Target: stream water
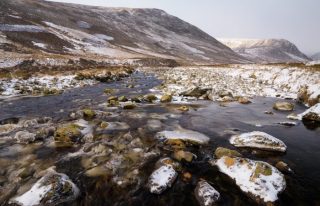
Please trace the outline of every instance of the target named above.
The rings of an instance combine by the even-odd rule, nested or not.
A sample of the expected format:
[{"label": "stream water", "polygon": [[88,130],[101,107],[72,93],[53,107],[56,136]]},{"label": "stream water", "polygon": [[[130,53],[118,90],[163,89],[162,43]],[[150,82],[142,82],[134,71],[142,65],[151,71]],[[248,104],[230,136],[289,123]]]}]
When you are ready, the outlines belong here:
[{"label": "stream water", "polygon": [[[221,199],[217,205],[256,205],[228,178],[206,162],[212,157],[215,149],[219,146],[235,149],[228,141],[229,137],[235,132],[264,131],[284,141],[288,148],[286,154],[259,152],[246,149],[238,149],[245,157],[268,162],[273,165],[281,160],[288,164],[294,173],[285,175],[287,186],[286,190],[280,195],[276,205],[320,205],[320,128],[311,128],[298,121],[296,126],[285,126],[277,123],[288,121],[286,117],[289,113],[273,111],[272,106],[276,99],[272,98],[257,97],[252,100],[252,104],[245,105],[234,102],[222,108],[218,103],[210,101],[191,101],[187,103],[191,108],[189,112],[181,112],[175,109],[182,103],[168,103],[142,104],[132,110],[116,110],[117,116],[111,116],[106,120],[111,121],[126,122],[130,127],[124,131],[112,131],[111,136],[117,133],[130,131],[135,135],[140,128],[148,124],[148,120],[160,120],[162,129],[169,129],[178,125],[184,128],[200,132],[211,138],[208,146],[196,147],[189,149],[197,155],[197,159],[190,163],[183,162],[183,170],[191,173],[193,178],[189,181],[183,181],[180,175],[172,187],[160,195],[151,194],[146,186],[148,178],[154,168],[155,162],[162,156],[170,155],[170,152],[163,150],[160,156],[149,161],[140,168],[140,184],[134,185],[124,188],[120,188],[105,177],[90,178],[85,176],[82,171],[79,158],[66,162],[60,160],[69,153],[77,151],[81,145],[71,148],[63,148],[47,147],[45,143],[37,143],[22,145],[11,142],[0,141],[0,172],[20,161],[26,156],[32,154],[36,156],[35,161],[38,166],[44,169],[51,166],[56,166],[57,171],[67,174],[81,190],[81,196],[73,202],[64,205],[182,205],[198,205],[194,195],[194,189],[198,180],[203,177],[214,186],[221,194]],[[149,89],[159,85],[161,81],[152,76],[141,73],[134,73],[133,75],[120,81],[106,84],[101,83],[93,86],[69,90],[60,95],[40,97],[28,97],[0,102],[0,121],[12,118],[33,118],[47,116],[52,118],[57,123],[69,120],[69,113],[85,108],[102,109],[107,97],[103,92],[105,88],[114,88],[118,91],[112,95],[124,95],[128,97],[140,94],[150,93]],[[295,113],[303,112],[306,108],[295,103]],[[157,131],[151,131],[146,134],[151,141]],[[25,184],[32,184],[37,180],[31,177]],[[134,84],[135,88],[128,88],[127,84]],[[264,111],[272,111],[273,115],[265,114]],[[138,115],[144,118],[131,118]],[[0,176],[9,175],[4,172]],[[4,184],[10,184],[4,180]]]}]

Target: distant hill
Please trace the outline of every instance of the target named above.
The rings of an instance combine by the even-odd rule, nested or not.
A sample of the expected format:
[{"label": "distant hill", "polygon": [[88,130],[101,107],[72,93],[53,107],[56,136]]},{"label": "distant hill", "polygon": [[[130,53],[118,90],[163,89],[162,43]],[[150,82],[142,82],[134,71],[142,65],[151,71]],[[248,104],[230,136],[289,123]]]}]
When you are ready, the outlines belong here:
[{"label": "distant hill", "polygon": [[304,54],[291,42],[287,40],[283,39],[217,39],[224,44],[232,49],[240,55],[252,61],[259,63],[279,63],[306,62],[311,59]]}]

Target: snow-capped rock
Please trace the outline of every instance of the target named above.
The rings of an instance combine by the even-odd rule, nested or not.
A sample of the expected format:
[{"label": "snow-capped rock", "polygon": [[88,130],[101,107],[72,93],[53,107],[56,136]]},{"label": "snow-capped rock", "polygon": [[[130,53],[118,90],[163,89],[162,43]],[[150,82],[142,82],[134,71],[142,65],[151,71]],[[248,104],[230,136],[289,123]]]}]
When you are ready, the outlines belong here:
[{"label": "snow-capped rock", "polygon": [[36,182],[29,191],[13,199],[12,202],[22,206],[27,206],[48,205],[56,205],[61,203],[65,203],[76,199],[79,194],[79,190],[77,186],[70,180],[68,176],[64,174],[51,171],[51,172],[46,175]]},{"label": "snow-capped rock", "polygon": [[296,119],[310,121],[320,122],[320,103],[317,103],[317,104],[308,109],[304,112],[294,117],[292,116],[291,116],[287,118]]},{"label": "snow-capped rock", "polygon": [[200,180],[197,184],[196,188],[195,189],[195,194],[196,198],[201,206],[211,206],[216,202],[218,201],[220,197],[220,193],[206,181],[204,180]]},{"label": "snow-capped rock", "polygon": [[252,61],[260,63],[277,63],[298,62],[306,62],[311,60],[304,54],[291,42],[287,40],[283,39],[217,39],[224,44],[232,49],[240,55],[241,55]]},{"label": "snow-capped rock", "polygon": [[230,138],[230,143],[237,147],[257,148],[258,149],[274,151],[285,152],[287,147],[286,146],[282,141],[266,133],[258,131],[255,131],[247,133],[243,133],[239,135],[235,135]]},{"label": "snow-capped rock", "polygon": [[210,139],[205,135],[201,133],[195,131],[183,129],[182,128],[172,131],[166,131],[158,132],[155,137],[164,140],[180,140],[192,143],[201,144],[206,144],[208,143]]},{"label": "snow-capped rock", "polygon": [[280,192],[284,191],[286,187],[286,183],[285,179],[283,175],[279,170],[267,163],[259,161],[256,161],[244,158],[236,157],[233,158],[225,156],[215,161],[212,164],[218,167],[219,171],[227,175],[234,180],[236,184],[240,187],[240,189],[258,202],[262,201],[266,203],[276,201]]},{"label": "snow-capped rock", "polygon": [[149,178],[149,180],[148,185],[151,193],[160,194],[168,188],[172,186],[173,183],[177,177],[178,174],[177,173],[171,165],[165,165],[163,166],[162,166],[153,172]]}]

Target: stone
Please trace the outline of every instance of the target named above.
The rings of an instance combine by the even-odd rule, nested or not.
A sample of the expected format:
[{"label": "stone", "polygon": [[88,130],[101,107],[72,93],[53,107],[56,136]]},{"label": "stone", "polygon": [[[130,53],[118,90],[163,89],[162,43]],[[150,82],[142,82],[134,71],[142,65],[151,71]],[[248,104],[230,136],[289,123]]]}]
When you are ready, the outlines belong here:
[{"label": "stone", "polygon": [[154,101],[158,99],[154,94],[148,94],[144,96],[143,99],[148,102],[152,103]]},{"label": "stone", "polygon": [[286,162],[280,161],[276,163],[275,167],[279,170],[284,173],[292,173],[292,171],[289,167],[288,164],[284,163]]},{"label": "stone", "polygon": [[110,96],[109,98],[108,96],[107,102],[111,103],[109,102],[113,101],[118,101],[118,97],[116,96]]},{"label": "stone", "polygon": [[159,132],[156,134],[156,138],[165,140],[166,141],[170,139],[173,140],[180,140],[188,143],[195,144],[206,144],[208,143],[210,139],[205,135],[201,133],[195,131],[183,129],[182,128],[172,131],[165,131]]},{"label": "stone", "polygon": [[198,202],[200,206],[211,206],[218,201],[220,197],[220,193],[206,181],[204,180],[200,180],[197,184],[196,188],[195,189],[195,195]]},{"label": "stone", "polygon": [[82,136],[81,130],[79,125],[72,123],[68,124],[66,124],[59,126],[55,132],[54,136],[54,140],[57,142],[69,142],[67,143],[73,142],[77,142]]},{"label": "stone", "polygon": [[119,102],[124,102],[128,101],[127,97],[125,96],[120,96],[118,99]]},{"label": "stone", "polygon": [[148,186],[151,193],[158,194],[160,194],[168,188],[170,188],[176,179],[178,175],[178,174],[171,165],[164,165],[154,171],[149,178],[148,182]]},{"label": "stone", "polygon": [[225,148],[221,147],[219,147],[215,150],[215,154],[214,152],[216,158],[218,158],[218,159],[224,156],[233,157],[242,157],[242,156],[238,151]]},{"label": "stone", "polygon": [[160,101],[164,103],[167,102],[171,102],[172,100],[172,95],[166,94],[161,97]]},{"label": "stone", "polygon": [[36,134],[28,132],[29,131],[20,131],[16,133],[14,137],[15,140],[19,143],[30,143],[35,141],[36,139]]},{"label": "stone", "polygon": [[248,98],[244,97],[239,97],[238,100],[239,103],[244,104],[248,104],[252,103]]},{"label": "stone", "polygon": [[192,174],[189,172],[183,172],[182,175],[182,180],[186,182],[190,182],[192,179]]},{"label": "stone", "polygon": [[114,89],[108,88],[107,87],[104,91],[105,94],[110,94],[114,93]]},{"label": "stone", "polygon": [[13,199],[12,202],[13,203],[23,206],[49,205],[56,205],[69,202],[75,200],[79,195],[79,190],[77,186],[71,181],[67,175],[61,173],[57,173],[52,171],[44,176],[34,184],[30,190],[19,196]]},{"label": "stone", "polygon": [[294,105],[292,103],[286,102],[276,102],[275,104],[274,102],[273,109],[281,111],[292,111],[294,109]]},{"label": "stone", "polygon": [[183,96],[196,97],[198,98],[205,94],[206,94],[206,92],[210,89],[206,89],[198,87],[193,87],[179,94]]},{"label": "stone", "polygon": [[304,112],[298,115],[299,117],[300,118],[305,121],[309,121],[320,122],[320,103],[318,103],[314,105]]},{"label": "stone", "polygon": [[189,111],[189,107],[184,105],[177,108],[177,109],[184,112]]},{"label": "stone", "polygon": [[86,119],[93,119],[96,115],[95,111],[91,109],[84,109],[82,110],[83,114],[83,117]]},{"label": "stone", "polygon": [[192,153],[187,151],[179,150],[177,151],[175,151],[173,156],[174,158],[175,159],[179,161],[186,160],[184,161],[190,162],[192,161],[195,155]]},{"label": "stone", "polygon": [[219,171],[225,174],[235,181],[235,182],[240,188],[240,189],[259,204],[264,203],[270,203],[275,202],[278,198],[278,194],[285,190],[286,186],[286,182],[283,174],[276,168],[265,162],[252,160],[245,158],[237,157],[233,158],[231,157],[223,156],[223,157],[210,163],[218,167]]},{"label": "stone", "polygon": [[177,149],[184,149],[186,146],[184,142],[182,140],[178,139],[167,139],[165,142],[166,145],[170,145],[172,148]]},{"label": "stone", "polygon": [[282,141],[266,133],[258,131],[252,131],[254,132],[245,133],[238,135],[233,135],[229,140],[231,144],[237,147],[253,148],[258,149],[271,151],[284,152],[286,151],[287,147]]},{"label": "stone", "polygon": [[134,109],[136,106],[133,102],[129,101],[127,102],[121,102],[120,104],[123,109]]}]

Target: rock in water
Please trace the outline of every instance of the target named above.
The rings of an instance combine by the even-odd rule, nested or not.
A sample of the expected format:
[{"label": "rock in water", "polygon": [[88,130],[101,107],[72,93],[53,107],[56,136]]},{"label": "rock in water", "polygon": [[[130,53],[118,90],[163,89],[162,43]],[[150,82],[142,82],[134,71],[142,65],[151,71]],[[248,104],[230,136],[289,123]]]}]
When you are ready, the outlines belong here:
[{"label": "rock in water", "polygon": [[207,144],[209,141],[209,137],[201,133],[195,131],[183,129],[179,129],[179,130],[170,131],[166,131],[158,132],[156,135],[157,138],[161,139],[170,140],[168,139],[175,140],[180,140],[191,143],[200,144]]},{"label": "rock in water", "polygon": [[320,122],[320,103],[317,103],[317,104],[313,106],[304,112],[298,115],[297,114],[297,119],[298,119],[306,121],[311,121]]},{"label": "rock in water", "polygon": [[234,180],[241,190],[257,201],[259,204],[262,201],[266,203],[276,201],[278,198],[278,193],[282,192],[286,188],[286,184],[285,179],[283,175],[279,170],[267,163],[259,161],[256,161],[244,158],[236,157],[234,158],[225,156],[212,163],[218,167],[219,171],[227,175]]},{"label": "rock in water", "polygon": [[230,138],[230,143],[237,147],[242,147],[255,148],[264,150],[273,151],[285,152],[287,147],[282,141],[266,133],[258,131],[252,131],[254,132],[244,133],[239,135],[235,135]]},{"label": "rock in water", "polygon": [[197,185],[195,189],[195,195],[197,200],[201,206],[209,206],[213,205],[216,201],[218,201],[220,197],[220,193],[208,183],[204,180],[200,180]]},{"label": "rock in water", "polygon": [[215,154],[214,152],[216,158],[220,158],[224,156],[233,157],[242,157],[242,156],[238,151],[225,148],[221,147],[219,147],[215,150]]},{"label": "rock in water", "polygon": [[286,102],[276,102],[273,106],[273,107],[275,110],[284,111],[292,111],[294,109],[294,105],[292,103]]},{"label": "rock in water", "polygon": [[195,97],[199,97],[205,94],[208,90],[208,89],[201,88],[197,87],[195,87],[188,89],[188,90],[181,93],[180,95],[184,96]]},{"label": "rock in water", "polygon": [[36,134],[30,133],[27,131],[20,131],[16,133],[14,139],[19,143],[30,143],[35,141],[36,139]]},{"label": "rock in water", "polygon": [[22,195],[14,199],[13,202],[19,205],[24,206],[48,205],[55,205],[71,201],[76,199],[79,194],[79,190],[77,186],[71,181],[67,175],[60,173],[50,172],[35,183],[31,189]]},{"label": "rock in water", "polygon": [[172,186],[173,183],[177,177],[178,174],[177,173],[171,165],[166,165],[162,166],[153,172],[149,178],[149,183],[148,181],[149,188],[151,193],[160,194],[168,188]]},{"label": "rock in water", "polygon": [[168,94],[166,94],[162,96],[160,100],[162,102],[171,102],[172,100],[172,96]]}]

